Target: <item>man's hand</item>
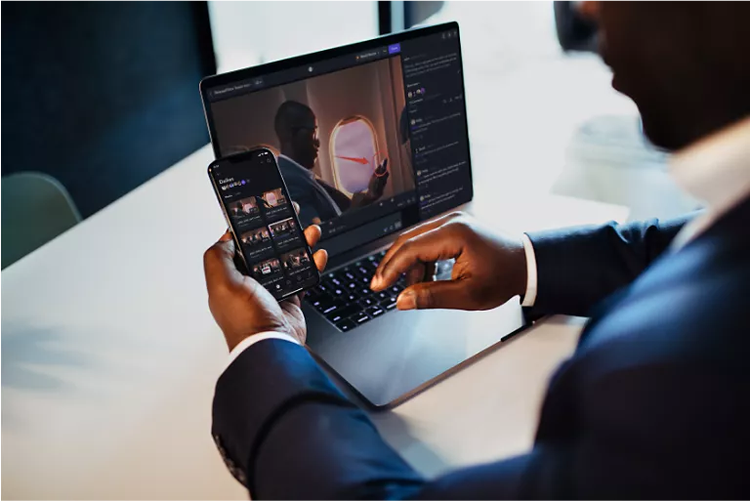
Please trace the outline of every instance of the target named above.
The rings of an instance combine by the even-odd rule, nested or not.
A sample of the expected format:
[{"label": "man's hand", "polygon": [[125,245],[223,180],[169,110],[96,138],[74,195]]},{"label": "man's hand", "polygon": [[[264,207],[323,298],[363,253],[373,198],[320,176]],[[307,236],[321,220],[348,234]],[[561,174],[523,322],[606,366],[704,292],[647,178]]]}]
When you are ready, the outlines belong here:
[{"label": "man's hand", "polygon": [[382,197],[385,187],[390,176],[390,173],[387,168],[388,160],[384,159],[382,163],[377,167],[371,176],[368,185],[368,189],[353,194],[351,201],[352,208],[364,207],[373,203]]},{"label": "man's hand", "polygon": [[[271,331],[289,334],[304,344],[306,337],[306,326],[300,304],[301,294],[279,303],[265,288],[252,278],[241,273],[235,264],[235,244],[230,232],[226,232],[204,255],[204,268],[209,299],[209,307],[214,318],[223,332],[230,351],[245,338],[264,331]],[[314,225],[307,228],[304,233],[308,243],[312,248],[320,238],[321,231],[318,226]],[[327,260],[326,250],[319,250],[313,256],[316,267],[322,271],[325,267]]]},{"label": "man's hand", "polygon": [[367,195],[369,199],[373,201],[378,199],[382,196],[390,174],[387,168],[388,163],[388,159],[384,159],[382,163],[374,170],[368,185]]},{"label": "man's hand", "polygon": [[[457,212],[432,222],[423,224],[401,235],[388,251],[378,267],[371,284],[372,290],[379,291],[393,284],[405,272],[411,285],[400,294],[397,301],[397,308],[404,310],[412,309],[443,308],[474,310],[486,310],[502,305],[515,295],[523,295],[526,289],[527,275],[525,254],[522,239],[490,234],[466,214]],[[456,258],[451,281],[419,281],[432,279],[424,275],[431,275],[435,261]]]}]

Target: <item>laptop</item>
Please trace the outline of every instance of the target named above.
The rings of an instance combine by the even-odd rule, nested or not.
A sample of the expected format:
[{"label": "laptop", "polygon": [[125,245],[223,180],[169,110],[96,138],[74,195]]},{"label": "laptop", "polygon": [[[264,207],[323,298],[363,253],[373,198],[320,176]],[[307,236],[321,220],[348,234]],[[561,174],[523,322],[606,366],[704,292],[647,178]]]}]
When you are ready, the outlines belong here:
[{"label": "laptop", "polygon": [[[302,224],[318,223],[323,231],[319,247],[327,249],[330,261],[319,286],[307,293],[302,305],[308,324],[307,344],[314,355],[369,403],[377,407],[394,406],[515,335],[527,325],[518,297],[494,310],[480,313],[447,310],[397,311],[396,298],[406,285],[402,279],[385,291],[375,293],[369,289],[370,280],[386,249],[404,230],[470,203],[473,193],[459,29],[456,22],[413,30],[206,78],[200,88],[214,153],[218,158],[262,145],[275,152],[291,198],[299,204]],[[440,278],[450,278],[450,263],[440,263]]]}]

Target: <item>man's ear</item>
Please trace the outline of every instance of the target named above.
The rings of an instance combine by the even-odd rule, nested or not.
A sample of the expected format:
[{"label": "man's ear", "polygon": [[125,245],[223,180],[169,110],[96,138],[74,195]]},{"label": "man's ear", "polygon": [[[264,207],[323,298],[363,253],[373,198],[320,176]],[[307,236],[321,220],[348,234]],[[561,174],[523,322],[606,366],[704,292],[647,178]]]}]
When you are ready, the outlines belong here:
[{"label": "man's ear", "polygon": [[572,2],[554,2],[554,9],[557,37],[563,51],[580,51],[597,52],[597,27],[596,20],[599,9],[599,2],[589,1],[576,5]]},{"label": "man's ear", "polygon": [[581,17],[589,21],[594,23],[598,22],[600,13],[601,3],[600,1],[583,1],[574,4],[574,8]]}]

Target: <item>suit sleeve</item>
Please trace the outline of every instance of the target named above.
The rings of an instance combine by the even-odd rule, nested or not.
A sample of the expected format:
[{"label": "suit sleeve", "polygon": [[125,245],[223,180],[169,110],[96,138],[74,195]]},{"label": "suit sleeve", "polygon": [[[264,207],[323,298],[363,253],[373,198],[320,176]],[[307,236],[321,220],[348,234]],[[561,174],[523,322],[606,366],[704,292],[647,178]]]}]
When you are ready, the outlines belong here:
[{"label": "suit sleeve", "polygon": [[303,226],[306,227],[312,224],[313,220],[316,218],[320,219],[320,216],[313,200],[309,193],[309,191],[300,189],[295,185],[288,185],[291,199],[299,205],[300,209],[298,215]]},{"label": "suit sleeve", "polygon": [[[458,470],[430,481],[417,474],[381,437],[366,415],[335,388],[303,347],[286,341],[268,339],[243,352],[219,379],[213,407],[213,437],[235,477],[246,485],[253,499],[537,499],[742,498],[748,491],[746,462],[737,447],[750,439],[746,424],[750,418],[750,406],[734,374],[688,370],[680,364],[655,364],[617,369],[588,382],[583,393],[578,385],[571,390],[555,390],[555,378],[546,401],[534,448],[529,453],[498,462]],[[549,411],[550,400],[562,398],[576,404],[557,405],[557,411]],[[576,374],[568,361],[556,374]],[[610,356],[620,359],[622,349],[610,350]],[[690,387],[690,399],[683,390]]]},{"label": "suit sleeve", "polygon": [[586,226],[528,234],[533,246],[537,265],[537,294],[535,304],[530,310],[533,315],[561,314],[587,316],[594,305],[618,289],[630,283],[664,251],[685,223],[696,214],[691,214],[680,218],[662,222],[657,219],[620,225],[614,222],[599,226]]},{"label": "suit sleeve", "polygon": [[529,454],[497,463],[461,470],[432,481],[423,478],[384,441],[365,413],[339,392],[302,346],[279,340],[266,340],[243,352],[222,375],[217,384],[213,407],[213,437],[232,474],[247,487],[253,499],[277,498],[286,499],[431,499],[465,497],[476,498],[562,497],[559,477],[562,465],[566,464],[566,451],[539,447]]}]

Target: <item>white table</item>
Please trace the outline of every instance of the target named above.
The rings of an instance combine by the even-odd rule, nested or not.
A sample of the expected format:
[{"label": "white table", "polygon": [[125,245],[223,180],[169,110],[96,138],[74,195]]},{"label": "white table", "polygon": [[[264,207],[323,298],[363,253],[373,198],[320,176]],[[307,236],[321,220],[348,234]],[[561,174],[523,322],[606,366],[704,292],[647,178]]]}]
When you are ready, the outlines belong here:
[{"label": "white table", "polygon": [[[191,499],[246,498],[246,492],[228,475],[210,438],[210,406],[215,382],[227,360],[224,341],[208,310],[202,267],[202,252],[224,232],[225,225],[205,173],[212,153],[206,146],[157,177],[2,272],[2,416],[3,498]],[[455,466],[501,457],[528,448],[533,435],[538,407],[549,373],[573,348],[581,321],[554,318],[390,412],[374,417],[385,436],[420,470],[430,475]],[[479,188],[492,182],[491,171],[476,177],[477,197],[472,209],[487,222],[515,230],[627,218],[626,208],[557,197],[534,197],[500,189],[504,196]]]}]

